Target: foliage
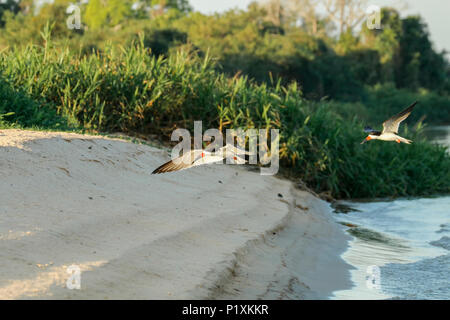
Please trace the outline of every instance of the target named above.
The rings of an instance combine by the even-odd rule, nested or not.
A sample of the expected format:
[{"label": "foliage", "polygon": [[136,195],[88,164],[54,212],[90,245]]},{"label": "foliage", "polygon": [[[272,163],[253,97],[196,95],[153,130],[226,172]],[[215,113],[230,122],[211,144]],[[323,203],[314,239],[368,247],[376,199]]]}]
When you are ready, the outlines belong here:
[{"label": "foliage", "polygon": [[367,120],[380,123],[406,106],[415,101],[420,101],[413,112],[408,119],[411,123],[425,120],[429,123],[441,123],[448,124],[450,119],[450,101],[448,96],[443,96],[431,91],[423,89],[415,93],[405,89],[398,89],[392,84],[377,85],[368,89],[368,93],[363,103],[367,107],[369,116]]},{"label": "foliage", "polygon": [[85,22],[89,27],[93,29],[97,29],[102,27],[113,26],[117,25],[132,15],[131,4],[134,2],[130,0],[90,0],[86,7],[85,14]]},{"label": "foliage", "polygon": [[0,1],[0,27],[2,27],[4,26],[4,22],[3,17],[4,13],[9,12],[14,14],[18,13],[20,8],[18,2],[19,1],[13,0],[2,0],[4,1]]},{"label": "foliage", "polygon": [[[208,52],[218,60],[217,69],[231,76],[237,73],[245,74],[259,83],[270,83],[271,79],[281,78],[282,84],[286,85],[294,81],[298,83],[307,98],[319,100],[325,97],[342,101],[364,101],[367,86],[394,83],[397,88],[418,92],[423,88],[447,96],[450,92],[450,66],[443,53],[436,52],[431,43],[426,24],[418,17],[401,18],[396,10],[389,8],[382,8],[382,29],[369,30],[363,22],[360,33],[348,31],[341,34],[337,39],[322,29],[312,32],[308,27],[294,24],[292,20],[278,26],[270,20],[266,9],[253,3],[246,11],[231,10],[222,14],[208,15],[192,12],[185,0],[155,0],[141,1],[142,6],[131,9],[133,1],[93,0],[83,7],[82,21],[85,26],[83,30],[69,30],[65,24],[67,16],[64,10],[70,0],[57,0],[55,4],[45,6],[38,15],[5,13],[5,28],[0,29],[0,46],[23,45],[30,43],[41,44],[40,32],[49,20],[53,26],[53,38],[56,43],[67,44],[72,49],[88,54],[94,49],[102,50],[110,43],[117,46],[129,46],[141,31],[145,33],[145,43],[155,55],[165,54],[187,44],[196,50],[200,56]],[[312,21],[318,26],[330,24],[315,17]]]},{"label": "foliage", "polygon": [[62,129],[67,128],[65,119],[57,115],[56,111],[49,107],[49,105],[44,102],[39,103],[39,102],[29,97],[22,91],[17,89],[13,89],[6,81],[0,78],[0,127],[8,127],[12,126],[27,127],[36,127],[50,129]]},{"label": "foliage", "polygon": [[[141,38],[141,44],[118,50],[114,46],[106,47],[103,52],[82,57],[66,49],[53,48],[48,38],[46,47],[29,46],[24,49],[16,48],[0,54],[0,66],[10,100],[18,95],[10,91],[21,89],[27,100],[15,102],[10,109],[5,109],[10,103],[4,104],[0,113],[15,112],[20,122],[26,125],[35,121],[35,110],[44,110],[49,113],[55,112],[65,117],[70,125],[105,132],[121,131],[130,133],[155,134],[168,138],[173,130],[178,127],[193,129],[193,121],[202,119],[204,128],[278,128],[281,135],[280,154],[283,170],[293,177],[301,178],[318,192],[329,191],[336,197],[370,197],[420,195],[450,191],[450,156],[445,152],[445,148],[428,144],[415,132],[404,132],[416,141],[410,146],[375,142],[361,146],[359,142],[364,138],[361,122],[355,117],[348,117],[356,108],[343,112],[347,108],[353,108],[354,104],[341,104],[329,101],[312,102],[304,99],[296,83],[284,86],[279,82],[257,84],[244,76],[229,77],[217,72],[214,63],[208,54],[201,58],[193,52],[181,51],[166,58],[150,55]],[[45,115],[43,119],[54,119],[54,116]]]},{"label": "foliage", "polygon": [[[231,10],[222,14],[205,15],[192,11],[186,0],[144,0],[141,6],[131,6],[136,1],[92,0],[82,7],[82,30],[69,30],[66,25],[68,0],[58,0],[45,6],[34,16],[31,0],[23,0],[18,9],[0,9],[4,26],[0,24],[0,126],[56,128],[79,128],[97,132],[123,132],[142,135],[155,134],[167,140],[175,127],[193,129],[194,120],[203,120],[203,128],[278,128],[281,133],[281,163],[283,172],[302,179],[318,192],[329,191],[336,197],[371,197],[421,195],[450,191],[450,159],[444,148],[424,142],[421,134],[423,118],[432,123],[450,123],[450,68],[444,54],[434,51],[426,26],[419,16],[401,18],[395,9],[382,9],[382,30],[368,30],[364,25],[358,34],[350,28],[336,37],[329,33],[333,26],[329,20],[296,11],[295,15],[283,17],[253,3],[246,11]],[[415,142],[408,146],[376,141],[361,146],[363,124],[376,125],[415,100],[420,102],[407,122],[409,126],[404,133]],[[304,25],[296,25],[295,17],[302,17]]]}]

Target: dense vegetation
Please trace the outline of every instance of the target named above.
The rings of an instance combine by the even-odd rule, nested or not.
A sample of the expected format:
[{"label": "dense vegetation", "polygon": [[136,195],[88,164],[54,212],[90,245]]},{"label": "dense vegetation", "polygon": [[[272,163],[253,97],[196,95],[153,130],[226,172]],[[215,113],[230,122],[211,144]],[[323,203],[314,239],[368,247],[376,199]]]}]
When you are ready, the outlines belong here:
[{"label": "dense vegetation", "polygon": [[[102,50],[110,44],[128,46],[137,39],[139,33],[144,33],[144,43],[156,55],[162,54],[167,55],[181,47],[186,47],[202,56],[208,53],[217,60],[216,66],[221,71],[233,77],[236,73],[246,75],[260,83],[279,78],[285,86],[293,81],[297,82],[306,98],[317,100],[327,97],[331,99],[367,104],[368,100],[378,99],[380,95],[373,96],[371,88],[377,84],[403,90],[390,92],[390,96],[397,100],[404,101],[406,97],[414,95],[423,100],[417,119],[427,113],[429,122],[450,122],[449,108],[444,108],[448,117],[437,117],[429,112],[435,108],[426,98],[430,91],[438,93],[440,105],[449,103],[450,83],[450,68],[444,54],[435,51],[430,40],[426,25],[419,16],[400,18],[398,12],[390,8],[384,8],[381,13],[382,30],[369,30],[364,22],[359,32],[347,30],[338,37],[330,35],[333,26],[326,16],[318,20],[316,30],[312,31],[307,21],[300,26],[287,13],[277,21],[271,20],[270,11],[266,7],[256,4],[250,5],[247,11],[231,11],[218,15],[205,15],[190,11],[185,0],[161,0],[169,9],[162,13],[157,10],[130,10],[132,1],[108,0],[109,5],[103,7],[100,0],[90,1],[88,5],[81,6],[84,26],[81,30],[71,30],[65,25],[69,15],[65,12],[71,0],[56,0],[54,5],[45,5],[35,17],[23,10],[16,13],[9,11],[3,14],[4,28],[0,29],[0,48],[13,45],[42,44],[41,32],[49,20],[53,25],[53,41],[89,55],[93,49]],[[369,112],[378,115],[384,107],[380,104],[370,104]],[[28,1],[21,1],[23,8]],[[28,7],[27,12],[34,11]]]},{"label": "dense vegetation", "polygon": [[[407,19],[396,19],[392,29],[401,30],[400,37],[383,34],[378,37],[397,41],[398,48],[389,51],[384,39],[369,39],[368,30],[363,29],[358,37],[348,33],[335,41],[325,35],[311,35],[305,29],[264,23],[262,30],[256,21],[265,13],[255,6],[244,12],[232,11],[222,15],[209,16],[182,13],[189,11],[185,1],[168,2],[173,8],[150,20],[141,18],[135,11],[132,18],[106,18],[105,27],[93,26],[86,30],[74,31],[63,27],[65,1],[57,1],[54,5],[44,7],[39,15],[31,17],[20,11],[3,13],[5,26],[0,31],[7,46],[0,55],[0,125],[57,129],[73,128],[98,132],[120,131],[143,136],[155,134],[167,140],[174,128],[192,128],[194,120],[203,120],[203,128],[279,128],[281,135],[280,155],[283,172],[301,179],[318,192],[330,191],[334,197],[372,197],[421,195],[450,192],[450,158],[444,148],[429,144],[422,138],[420,117],[426,114],[428,122],[450,122],[450,113],[448,91],[448,62],[427,44],[428,39],[426,35],[412,68],[403,50],[413,43],[402,39],[412,30],[425,31]],[[418,98],[420,105],[408,121],[416,126],[405,126],[406,134],[415,141],[412,145],[373,142],[362,146],[358,143],[364,138],[362,120],[375,124]],[[363,49],[364,41],[374,41],[380,50]],[[13,27],[17,22],[27,26],[19,36]],[[50,16],[62,18],[54,20],[52,41],[48,21]],[[118,25],[122,26],[115,34],[110,31]],[[416,71],[424,76],[413,78]]]}]

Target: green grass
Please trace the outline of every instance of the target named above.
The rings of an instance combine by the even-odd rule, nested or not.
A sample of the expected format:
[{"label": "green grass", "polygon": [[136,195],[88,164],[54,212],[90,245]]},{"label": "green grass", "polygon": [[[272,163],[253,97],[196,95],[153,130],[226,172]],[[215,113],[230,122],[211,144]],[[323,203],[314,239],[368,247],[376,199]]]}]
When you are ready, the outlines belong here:
[{"label": "green grass", "polygon": [[295,83],[286,87],[277,82],[259,85],[244,77],[230,78],[217,72],[212,58],[208,55],[202,58],[191,52],[181,51],[166,58],[152,56],[141,44],[124,49],[106,48],[100,53],[87,56],[78,55],[64,48],[54,48],[48,38],[45,47],[12,48],[0,53],[0,92],[3,101],[0,105],[0,115],[14,111],[14,115],[3,117],[3,125],[38,126],[46,128],[77,128],[94,132],[120,132],[143,135],[155,134],[168,141],[174,128],[193,129],[194,120],[203,120],[203,129],[212,128],[275,128],[280,129],[281,139],[280,151],[282,170],[294,178],[302,179],[317,192],[329,191],[337,198],[351,198],[423,195],[450,192],[450,157],[443,148],[425,142],[418,131],[402,132],[415,141],[412,145],[400,145],[376,141],[359,145],[364,136],[363,125],[354,110],[364,110],[364,106],[326,101],[314,102],[305,100]]}]

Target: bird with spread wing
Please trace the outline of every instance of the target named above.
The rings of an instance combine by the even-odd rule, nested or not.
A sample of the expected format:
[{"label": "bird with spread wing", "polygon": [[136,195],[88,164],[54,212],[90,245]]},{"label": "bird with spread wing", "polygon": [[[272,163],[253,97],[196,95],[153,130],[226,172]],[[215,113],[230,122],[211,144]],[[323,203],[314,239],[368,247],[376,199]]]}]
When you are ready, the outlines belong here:
[{"label": "bird with spread wing", "polygon": [[403,143],[410,144],[412,141],[404,138],[398,135],[398,130],[401,122],[405,120],[412,112],[414,107],[417,103],[417,101],[399,113],[393,116],[387,120],[383,123],[383,130],[379,131],[375,130],[370,127],[365,127],[364,131],[370,134],[360,143],[362,144],[368,141],[372,140],[395,141],[398,143]]},{"label": "bird with spread wing", "polygon": [[230,159],[232,163],[239,164],[245,164],[246,160],[239,156],[246,155],[255,155],[252,153],[238,148],[228,143],[226,146],[218,149],[216,153],[201,149],[195,149],[165,163],[154,170],[151,174],[157,174],[182,170],[201,165],[217,163],[222,161],[225,159]]}]

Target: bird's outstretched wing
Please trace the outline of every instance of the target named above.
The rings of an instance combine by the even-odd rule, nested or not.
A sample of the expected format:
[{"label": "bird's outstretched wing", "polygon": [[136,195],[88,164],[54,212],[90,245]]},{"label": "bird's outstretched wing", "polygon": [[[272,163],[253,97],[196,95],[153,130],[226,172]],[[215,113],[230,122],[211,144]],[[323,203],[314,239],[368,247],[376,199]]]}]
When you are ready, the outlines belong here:
[{"label": "bird's outstretched wing", "polygon": [[152,174],[157,174],[169,172],[182,170],[185,169],[192,167],[194,162],[195,162],[195,151],[197,150],[192,150],[192,151],[186,154],[175,159],[169,161],[160,166],[153,171]]},{"label": "bird's outstretched wing", "polygon": [[[169,161],[154,170],[151,174],[156,174],[169,172],[178,171],[201,165],[208,164],[216,163],[221,161],[225,158],[224,154],[215,154],[208,151],[202,150],[193,150],[175,159]],[[241,164],[245,163],[245,160],[235,155],[228,156],[226,157],[230,157],[234,163]]]},{"label": "bird's outstretched wing", "polygon": [[381,131],[374,130],[374,129],[369,126],[366,126],[364,129],[365,132],[370,134],[373,135],[380,135],[381,133]]},{"label": "bird's outstretched wing", "polygon": [[241,155],[256,155],[256,153],[254,152],[247,151],[244,149],[239,148],[235,146],[232,144],[228,144],[222,148],[220,149],[225,152],[226,156],[232,155],[230,156]]},{"label": "bird's outstretched wing", "polygon": [[398,133],[399,126],[401,122],[407,118],[411,113],[412,112],[414,107],[417,103],[417,101],[416,101],[408,107],[396,115],[395,115],[387,120],[383,123],[383,133],[390,132],[394,133]]}]

